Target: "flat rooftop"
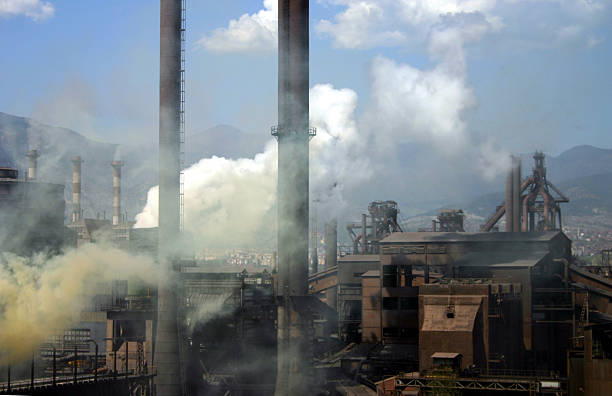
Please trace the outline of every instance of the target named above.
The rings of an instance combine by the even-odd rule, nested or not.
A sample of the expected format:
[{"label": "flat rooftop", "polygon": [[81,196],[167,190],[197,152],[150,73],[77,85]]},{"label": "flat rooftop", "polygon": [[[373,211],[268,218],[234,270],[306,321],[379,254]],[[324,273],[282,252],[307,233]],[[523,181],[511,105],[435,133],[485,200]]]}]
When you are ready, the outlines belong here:
[{"label": "flat rooftop", "polygon": [[393,233],[380,241],[380,244],[408,243],[447,242],[542,242],[551,241],[559,235],[564,235],[559,231],[549,231],[547,232],[451,232],[399,232]]},{"label": "flat rooftop", "polygon": [[523,267],[534,267],[546,258],[549,253],[541,250],[537,251],[532,251],[514,250],[512,251],[471,252],[466,254],[456,261],[456,265],[463,267],[506,267],[510,268]]}]

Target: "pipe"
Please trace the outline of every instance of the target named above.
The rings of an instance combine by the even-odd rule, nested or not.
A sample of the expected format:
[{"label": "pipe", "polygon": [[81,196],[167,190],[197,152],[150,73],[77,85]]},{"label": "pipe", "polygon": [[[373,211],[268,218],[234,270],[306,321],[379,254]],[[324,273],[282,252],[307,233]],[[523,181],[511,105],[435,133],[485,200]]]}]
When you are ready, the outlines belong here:
[{"label": "pipe", "polygon": [[73,168],[73,193],[72,216],[72,222],[75,223],[81,220],[81,215],[81,165],[83,161],[80,156],[76,156],[72,158]]},{"label": "pipe", "polygon": [[278,0],[278,126],[272,130],[278,141],[278,235],[278,291],[283,303],[278,305],[278,347],[276,395],[311,395],[308,374],[311,357],[311,347],[306,336],[310,320],[308,316],[297,311],[294,304],[295,297],[307,296],[308,287],[308,238],[309,206],[309,141],[310,137],[309,118],[309,0]]},{"label": "pipe", "polygon": [[176,248],[180,231],[180,113],[181,87],[181,55],[182,7],[181,0],[160,0],[160,67],[159,122],[159,225],[158,233],[159,241],[158,249],[160,268],[158,291],[158,315],[154,357],[158,369],[157,380],[157,395],[162,396],[175,396],[181,394],[182,389],[180,375],[177,313],[176,274],[173,263],[177,253]]},{"label": "pipe", "polygon": [[113,168],[113,213],[112,224],[116,226],[121,222],[120,217],[121,209],[120,205],[121,187],[121,171],[124,164],[123,161],[114,161],[110,164]]},{"label": "pipe", "polygon": [[325,241],[325,269],[331,268],[337,265],[337,219],[334,218],[326,224]]},{"label": "pipe", "polygon": [[37,150],[34,149],[29,151],[28,150],[27,157],[29,160],[29,164],[28,175],[27,179],[30,180],[36,180],[37,176],[37,158],[40,156]]}]

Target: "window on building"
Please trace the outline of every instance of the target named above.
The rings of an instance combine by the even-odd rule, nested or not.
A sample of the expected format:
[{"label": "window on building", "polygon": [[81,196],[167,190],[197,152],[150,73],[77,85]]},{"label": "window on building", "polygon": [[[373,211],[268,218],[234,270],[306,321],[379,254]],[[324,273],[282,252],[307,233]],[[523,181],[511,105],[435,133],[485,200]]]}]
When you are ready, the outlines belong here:
[{"label": "window on building", "polygon": [[383,337],[399,337],[400,333],[400,329],[396,327],[384,327],[383,330]]},{"label": "window on building", "polygon": [[383,297],[383,310],[395,310],[399,309],[399,298],[397,297]]},{"label": "window on building", "polygon": [[400,309],[403,310],[417,310],[418,308],[418,297],[401,297],[400,300]]},{"label": "window on building", "polygon": [[397,270],[397,265],[387,265],[383,266],[383,287],[398,287]]},{"label": "window on building", "polygon": [[401,328],[400,331],[400,336],[403,338],[414,340],[418,339],[418,328]]}]

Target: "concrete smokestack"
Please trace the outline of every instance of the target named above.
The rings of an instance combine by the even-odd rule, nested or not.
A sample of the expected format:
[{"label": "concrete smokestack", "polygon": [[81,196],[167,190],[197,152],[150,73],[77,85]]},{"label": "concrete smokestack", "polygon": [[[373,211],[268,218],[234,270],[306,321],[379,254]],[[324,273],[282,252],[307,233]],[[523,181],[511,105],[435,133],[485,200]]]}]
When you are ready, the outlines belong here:
[{"label": "concrete smokestack", "polygon": [[173,266],[177,252],[172,250],[176,245],[180,229],[180,121],[181,67],[181,0],[160,0],[160,88],[159,129],[159,244],[160,279],[158,289],[158,318],[154,357],[157,370],[157,395],[162,396],[176,396],[182,393],[179,356],[179,345],[177,321],[177,276]]},{"label": "concrete smokestack", "polygon": [[27,156],[29,160],[28,176],[28,180],[35,180],[37,177],[37,159],[39,156],[39,154],[37,150],[33,149],[28,151]]},{"label": "concrete smokestack", "polygon": [[521,181],[521,168],[520,157],[516,156],[512,156],[512,184],[513,182],[512,191],[512,214],[513,218],[512,223],[512,228],[513,232],[521,232],[521,216],[520,199],[521,193],[520,189]]},{"label": "concrete smokestack", "polygon": [[113,213],[112,224],[117,226],[120,222],[121,210],[120,204],[121,190],[121,171],[124,164],[123,161],[114,161],[110,164],[113,168]]},{"label": "concrete smokestack", "polygon": [[276,395],[302,395],[311,394],[309,380],[310,345],[306,331],[310,319],[296,310],[296,297],[307,296],[308,262],[309,181],[309,4],[308,0],[278,0],[278,126],[272,130],[278,139],[278,275],[279,282],[278,293],[283,303],[278,306],[278,350]]},{"label": "concrete smokestack", "polygon": [[80,156],[76,156],[72,158],[73,168],[73,193],[72,216],[72,222],[74,223],[78,222],[81,218],[81,167],[82,161]]},{"label": "concrete smokestack", "polygon": [[328,223],[326,224],[325,235],[325,257],[326,269],[330,268],[337,265],[337,219],[333,219]]}]

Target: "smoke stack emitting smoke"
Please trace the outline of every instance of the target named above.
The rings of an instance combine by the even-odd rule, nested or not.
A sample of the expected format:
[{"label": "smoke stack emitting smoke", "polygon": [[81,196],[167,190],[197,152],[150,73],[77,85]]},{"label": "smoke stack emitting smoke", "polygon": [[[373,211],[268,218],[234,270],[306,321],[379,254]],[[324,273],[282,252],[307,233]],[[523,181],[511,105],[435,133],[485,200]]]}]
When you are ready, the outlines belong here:
[{"label": "smoke stack emitting smoke", "polygon": [[135,256],[121,250],[108,246],[89,244],[50,259],[43,255],[28,259],[7,253],[0,253],[0,366],[17,363],[30,358],[32,354],[47,337],[59,333],[79,322],[79,314],[93,296],[89,295],[97,283],[117,279],[132,279],[137,278],[150,283],[155,282],[157,271],[150,258],[142,256]]},{"label": "smoke stack emitting smoke", "polygon": [[121,197],[121,172],[123,165],[123,161],[118,161],[116,160],[111,163],[113,170],[113,213],[112,224],[117,225],[120,223],[121,209],[120,201]]},{"label": "smoke stack emitting smoke", "polygon": [[80,206],[81,198],[81,167],[82,161],[80,156],[76,156],[72,158],[73,168],[73,191],[72,214],[72,222],[74,223],[79,221],[81,217],[81,204]]}]

